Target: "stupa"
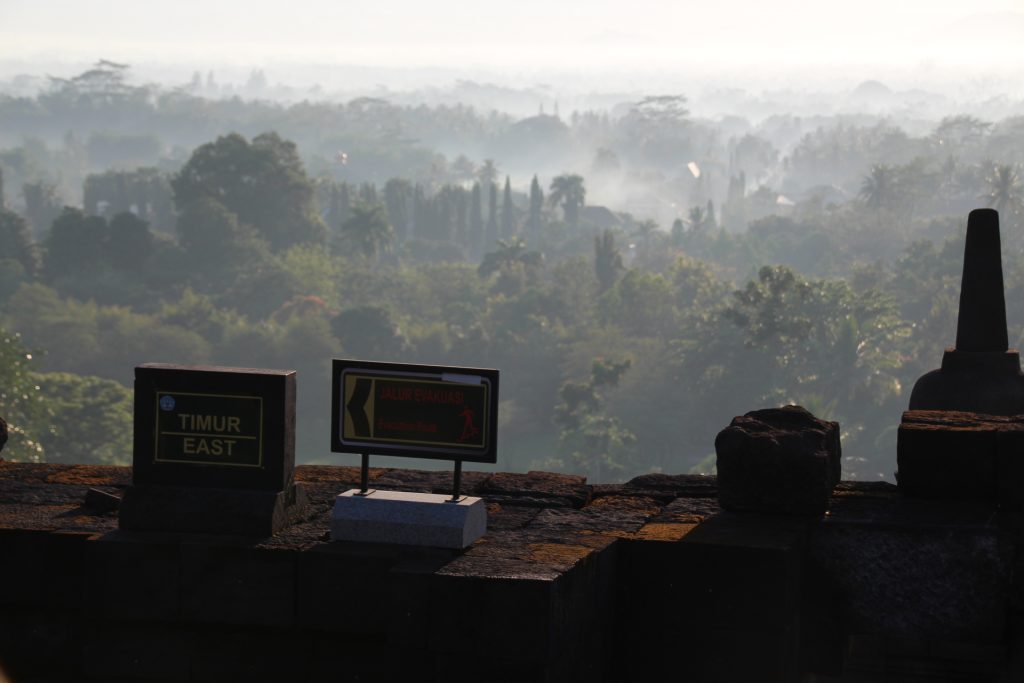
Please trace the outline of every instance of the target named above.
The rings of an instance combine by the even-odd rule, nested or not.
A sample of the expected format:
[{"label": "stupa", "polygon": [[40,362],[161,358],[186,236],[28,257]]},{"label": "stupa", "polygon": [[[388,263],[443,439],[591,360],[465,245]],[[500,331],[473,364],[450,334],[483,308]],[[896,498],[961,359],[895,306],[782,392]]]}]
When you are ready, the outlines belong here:
[{"label": "stupa", "polygon": [[945,350],[940,368],[920,377],[913,388],[909,405],[909,410],[947,410],[999,415],[1024,415],[1024,378],[1017,349],[1009,349],[1007,331],[998,211],[990,209],[976,209],[969,214],[965,248],[956,340],[955,347]]}]

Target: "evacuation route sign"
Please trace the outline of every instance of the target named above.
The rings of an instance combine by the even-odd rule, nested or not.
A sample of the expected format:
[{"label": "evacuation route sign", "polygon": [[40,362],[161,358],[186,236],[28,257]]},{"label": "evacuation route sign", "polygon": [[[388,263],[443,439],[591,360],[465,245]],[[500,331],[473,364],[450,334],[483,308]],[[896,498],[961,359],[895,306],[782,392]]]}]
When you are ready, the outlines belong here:
[{"label": "evacuation route sign", "polygon": [[497,387],[498,375],[496,370],[335,360],[332,451],[354,452],[495,463]]}]

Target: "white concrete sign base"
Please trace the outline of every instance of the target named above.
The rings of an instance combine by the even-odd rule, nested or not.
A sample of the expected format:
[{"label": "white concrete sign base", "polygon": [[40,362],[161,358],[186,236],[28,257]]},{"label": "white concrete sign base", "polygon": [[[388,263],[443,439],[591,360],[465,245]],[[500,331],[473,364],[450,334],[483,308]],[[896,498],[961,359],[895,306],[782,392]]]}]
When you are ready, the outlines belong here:
[{"label": "white concrete sign base", "polygon": [[354,541],[464,549],[485,534],[487,522],[486,505],[482,499],[475,497],[463,497],[457,502],[450,502],[450,496],[445,495],[398,491],[371,490],[367,495],[360,495],[359,489],[352,489],[337,495],[331,518],[330,531],[332,541]]}]

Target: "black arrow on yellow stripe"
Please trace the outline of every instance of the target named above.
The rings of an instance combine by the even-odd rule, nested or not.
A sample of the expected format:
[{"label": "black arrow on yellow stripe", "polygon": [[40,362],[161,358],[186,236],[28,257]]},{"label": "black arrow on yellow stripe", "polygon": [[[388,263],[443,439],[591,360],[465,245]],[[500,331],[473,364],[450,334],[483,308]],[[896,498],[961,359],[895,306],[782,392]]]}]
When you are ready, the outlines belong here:
[{"label": "black arrow on yellow stripe", "polygon": [[365,405],[371,393],[372,387],[372,380],[367,378],[357,378],[351,395],[346,407],[352,420],[355,436],[360,437],[371,437],[371,428],[368,417],[365,411]]}]

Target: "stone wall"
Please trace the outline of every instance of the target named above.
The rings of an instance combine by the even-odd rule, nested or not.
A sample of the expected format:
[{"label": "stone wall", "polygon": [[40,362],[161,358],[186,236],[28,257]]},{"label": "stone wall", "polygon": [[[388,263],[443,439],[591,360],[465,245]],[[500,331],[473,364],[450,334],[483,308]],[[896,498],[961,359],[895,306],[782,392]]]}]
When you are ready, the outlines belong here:
[{"label": "stone wall", "polygon": [[[621,485],[587,485],[582,478],[548,473],[465,473],[464,492],[487,499],[489,533],[464,552],[326,541],[332,497],[359,481],[356,468],[304,466],[296,471],[314,503],[308,515],[270,539],[118,531],[117,516],[91,488],[116,495],[130,483],[130,468],[0,463],[0,664],[12,681],[79,680],[346,680],[631,681],[1023,680],[1020,583],[1017,579],[1020,520],[986,503],[910,500],[885,483],[840,483],[824,517],[723,512],[719,509],[715,477],[647,475]],[[451,474],[373,468],[371,486],[425,492],[447,492]]]}]

